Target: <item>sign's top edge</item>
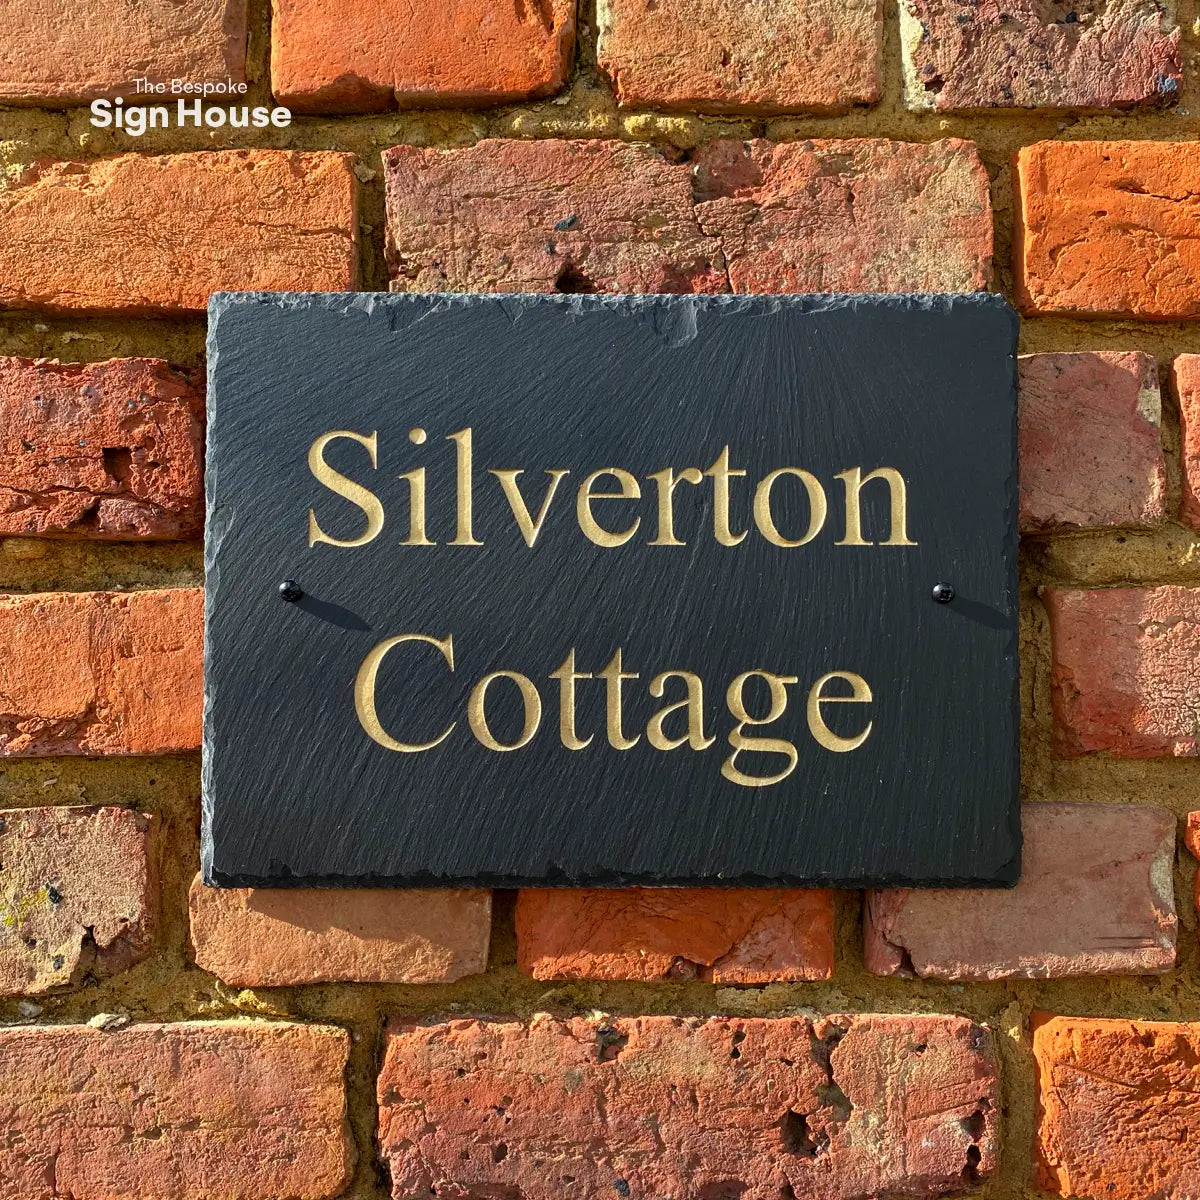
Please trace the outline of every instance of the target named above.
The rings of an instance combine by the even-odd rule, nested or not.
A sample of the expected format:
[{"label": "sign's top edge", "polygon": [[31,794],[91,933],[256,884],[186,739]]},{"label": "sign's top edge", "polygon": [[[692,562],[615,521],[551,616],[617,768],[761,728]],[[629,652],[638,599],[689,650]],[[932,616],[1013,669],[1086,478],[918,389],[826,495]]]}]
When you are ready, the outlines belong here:
[{"label": "sign's top edge", "polygon": [[212,293],[209,302],[209,316],[214,318],[227,309],[250,305],[282,308],[320,307],[333,312],[361,311],[369,314],[377,308],[399,308],[416,305],[450,308],[487,303],[510,309],[553,306],[580,312],[608,308],[652,309],[668,303],[676,307],[689,305],[697,309],[743,311],[754,309],[773,311],[785,309],[814,312],[864,307],[915,309],[933,311],[975,307],[1007,311],[1016,319],[1016,312],[1003,295],[989,292],[947,293],[761,293],[717,294],[613,293],[592,294],[443,292],[400,293],[382,292],[294,292],[243,291]]}]

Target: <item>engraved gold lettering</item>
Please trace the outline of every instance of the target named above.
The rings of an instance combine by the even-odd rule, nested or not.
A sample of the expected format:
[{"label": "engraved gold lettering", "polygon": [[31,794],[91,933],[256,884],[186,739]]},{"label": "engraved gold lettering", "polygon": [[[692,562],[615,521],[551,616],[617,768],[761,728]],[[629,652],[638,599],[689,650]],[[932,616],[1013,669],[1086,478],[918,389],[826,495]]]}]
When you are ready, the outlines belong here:
[{"label": "engraved gold lettering", "polygon": [[[541,702],[539,693],[531,680],[520,672],[506,671],[497,671],[481,678],[475,685],[470,694],[467,708],[469,725],[475,737],[485,748],[500,752],[514,751],[528,744],[536,734],[541,718]],[[487,722],[485,708],[487,690],[493,681],[501,678],[510,679],[518,685],[523,701],[524,717],[521,737],[514,744],[503,744],[494,737]]]},{"label": "engraved gold lettering", "polygon": [[[400,475],[399,478],[409,483],[409,510],[410,514],[408,538],[401,542],[402,545],[427,546],[437,544],[428,539],[426,532],[426,469],[422,467]],[[415,445],[423,445],[427,437],[425,430],[418,427],[409,430],[409,440]]]},{"label": "engraved gold lettering", "polygon": [[[777,546],[791,548],[802,546],[813,540],[822,529],[827,515],[827,502],[824,490],[818,479],[808,471],[798,468],[786,467],[771,472],[760,481],[755,492],[753,508],[755,522],[762,536],[769,542]],[[783,475],[790,475],[800,479],[807,492],[810,515],[808,528],[804,535],[797,539],[789,539],[781,535],[775,523],[771,507],[771,492],[775,482]]]},{"label": "engraved gold lettering", "polygon": [[864,485],[875,479],[885,480],[889,486],[890,500],[890,537],[880,545],[917,545],[914,541],[909,540],[907,532],[907,502],[906,483],[899,471],[891,467],[881,467],[863,477],[861,467],[855,467],[835,475],[844,482],[846,497],[846,522],[845,537],[836,545],[866,546],[876,544],[863,539],[860,494]]},{"label": "engraved gold lettering", "polygon": [[[636,518],[633,524],[622,532],[614,533],[601,527],[594,518],[591,505],[593,500],[624,500],[639,499],[641,495],[640,486],[636,478],[629,472],[621,468],[602,468],[589,475],[580,486],[577,497],[577,519],[582,531],[594,544],[606,548],[613,548],[628,542],[635,534],[640,525],[641,517]],[[595,481],[606,474],[618,479],[622,491],[615,493],[600,493],[592,490]]]},{"label": "engraved gold lettering", "polygon": [[[728,742],[733,751],[722,765],[721,772],[725,778],[738,785],[748,787],[764,787],[780,782],[792,773],[798,764],[798,753],[792,742],[779,738],[746,737],[743,732],[747,726],[765,726],[783,716],[787,706],[786,685],[797,683],[797,677],[777,675],[763,670],[751,670],[738,675],[729,683],[726,698],[730,713],[738,723],[728,736]],[[788,761],[787,768],[773,775],[759,776],[746,774],[737,765],[738,755],[743,752],[775,753],[785,755]],[[770,692],[770,706],[765,718],[753,718],[745,707],[743,692],[746,682],[755,677],[765,680]]]},{"label": "engraved gold lettering", "polygon": [[417,546],[425,546],[436,545],[426,536],[426,471],[424,466],[398,476],[409,483],[409,536],[401,542],[402,545]]},{"label": "engraved gold lettering", "polygon": [[472,429],[468,427],[448,435],[447,440],[455,441],[456,463],[456,487],[457,519],[456,536],[450,545],[463,546],[478,546],[484,544],[473,537],[473,460]]},{"label": "engraved gold lettering", "polygon": [[440,650],[452,673],[454,669],[453,638],[451,634],[442,640],[425,635],[409,633],[388,638],[378,643],[365,657],[357,674],[354,687],[355,710],[362,728],[375,742],[389,750],[405,753],[415,753],[432,749],[448,738],[456,725],[452,722],[441,735],[433,741],[422,744],[410,744],[398,741],[383,729],[376,712],[375,695],[377,676],[382,661],[390,650],[401,643],[412,641],[427,643]]},{"label": "engraved gold lettering", "polygon": [[[651,716],[647,724],[646,735],[650,744],[660,751],[671,751],[686,744],[698,752],[714,744],[715,738],[706,736],[704,730],[703,684],[700,677],[689,671],[667,671],[655,676],[648,687],[652,697],[663,698],[667,679],[680,679],[684,681],[687,693],[686,698],[666,706]],[[673,738],[666,734],[664,726],[667,717],[680,710],[687,710],[687,726],[685,735]]]},{"label": "engraved gold lettering", "polygon": [[569,471],[560,469],[546,470],[550,480],[536,520],[532,519],[516,480],[525,471],[518,470],[489,470],[499,481],[527,545],[532,548],[537,540],[560,481]]},{"label": "engraved gold lettering", "polygon": [[686,543],[677,539],[674,530],[673,497],[674,489],[682,481],[696,486],[702,483],[703,476],[698,468],[690,467],[682,469],[677,476],[671,467],[647,476],[657,484],[657,499],[658,525],[656,538],[647,544],[654,546],[682,546]]},{"label": "engraved gold lettering", "polygon": [[567,657],[557,670],[550,674],[550,678],[558,680],[560,688],[560,740],[565,748],[576,752],[585,748],[593,741],[593,735],[589,735],[586,739],[580,739],[577,735],[575,725],[575,701],[576,693],[575,684],[577,680],[594,678],[590,673],[578,673],[575,668],[575,649],[572,647]]},{"label": "engraved gold lettering", "polygon": [[338,430],[324,433],[311,444],[307,460],[310,471],[317,480],[336,494],[348,500],[362,510],[368,521],[363,531],[357,538],[341,539],[329,536],[322,530],[312,509],[308,510],[308,547],[321,543],[341,547],[359,547],[375,539],[384,526],[384,511],[381,502],[369,489],[351,480],[327,464],[324,458],[325,448],[336,439],[349,439],[367,448],[372,468],[377,467],[377,431],[366,436],[350,431]]},{"label": "engraved gold lettering", "polygon": [[623,680],[638,679],[638,674],[624,673],[622,669],[622,650],[618,648],[609,663],[597,675],[606,681],[606,718],[608,741],[613,748],[622,751],[630,749],[636,745],[640,739],[640,735],[628,739],[623,733],[622,692]]},{"label": "engraved gold lettering", "polygon": [[746,476],[746,470],[731,469],[729,465],[730,452],[727,444],[717,459],[703,474],[713,478],[714,506],[714,536],[721,545],[732,546],[740,544],[747,535],[746,530],[735,535],[730,529],[730,477]]},{"label": "engraved gold lettering", "polygon": [[[870,703],[873,698],[871,689],[863,677],[854,672],[832,671],[821,677],[811,688],[807,702],[807,718],[809,729],[813,737],[821,746],[835,753],[843,753],[855,750],[865,742],[873,727],[873,721],[869,722],[860,734],[851,738],[839,737],[829,729],[822,716],[821,707],[822,703]],[[834,679],[840,679],[850,683],[853,693],[849,696],[826,696],[822,694],[825,685]]]}]

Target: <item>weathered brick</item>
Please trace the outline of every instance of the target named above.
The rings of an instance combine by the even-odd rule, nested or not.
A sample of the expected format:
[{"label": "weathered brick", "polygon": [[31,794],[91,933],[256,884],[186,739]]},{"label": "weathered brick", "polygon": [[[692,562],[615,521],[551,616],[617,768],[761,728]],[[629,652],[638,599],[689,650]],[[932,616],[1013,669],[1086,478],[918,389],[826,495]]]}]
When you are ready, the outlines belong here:
[{"label": "weathered brick", "polygon": [[0,192],[0,306],[56,311],[96,310],[148,315],[204,311],[211,292],[226,290],[353,290],[356,284],[356,183],[351,155],[331,152],[306,153],[270,150],[229,150],[159,156],[127,155],[91,163],[50,163],[30,171],[20,185]]},{"label": "weathered brick", "polygon": [[689,110],[776,112],[794,110],[841,112],[855,104],[876,102],[880,94],[879,53],[882,17],[878,0],[761,0],[750,14],[741,0],[606,0],[597,7],[599,64],[611,75],[619,104]]},{"label": "weathered brick", "polygon": [[985,287],[990,277],[992,227],[987,175],[972,145],[957,141],[920,144],[864,139],[789,143],[714,141],[701,148],[692,165],[671,163],[650,146],[609,141],[483,141],[469,148],[444,150],[399,146],[386,152],[388,249],[393,291],[668,292],[972,291]]},{"label": "weathered brick", "polygon": [[521,292],[588,291],[649,292],[721,292],[727,287],[720,245],[700,229],[693,211],[689,168],[669,162],[650,146],[607,141],[532,141],[486,140],[468,148],[446,150],[399,146],[385,151],[388,258],[394,291],[466,291]]},{"label": "weathered brick", "polygon": [[1200,753],[1198,714],[1200,710],[1200,589],[1164,585],[1156,588],[1116,588],[1085,590],[1045,589],[1043,596],[1050,618],[1053,660],[1051,681],[1057,751],[1068,756],[1105,749],[1121,757],[1194,756]]},{"label": "weathered brick", "polygon": [[833,972],[833,898],[828,890],[675,888],[573,889],[521,889],[515,910],[519,968],[538,979],[630,979],[641,980],[702,978],[716,983],[760,983],[781,980],[829,979]]},{"label": "weathered brick", "polygon": [[159,84],[173,79],[245,81],[246,0],[200,0],[186,4],[141,2],[116,6],[104,0],[72,0],[67,20],[59,0],[22,0],[0,5],[0,102],[7,104],[35,104],[39,106],[66,106],[98,97],[133,96],[134,77],[145,77]]},{"label": "weathered brick", "polygon": [[159,359],[132,358],[85,364],[0,356],[0,535],[73,536],[116,539],[196,537],[203,526],[203,392],[188,377]]},{"label": "weathered brick", "polygon": [[1160,435],[1161,400],[1156,361],[1151,355],[1134,352],[1103,351],[1099,352],[1033,354],[1019,360],[1020,394],[1019,447],[1022,532],[1041,532],[1094,527],[1149,527],[1165,516],[1166,470]]},{"label": "weathered brick", "polygon": [[1084,142],[1043,142],[1022,149],[1017,156],[1019,215],[1013,240],[1019,305],[1028,314],[1059,312],[1091,316],[1123,316],[1170,320],[1200,315],[1200,240],[1194,236],[1200,216],[1200,142],[1088,141]]},{"label": "weathered brick", "polygon": [[[1200,859],[1200,811],[1187,813],[1184,840],[1186,847],[1193,857]],[[1193,888],[1193,901],[1196,912],[1200,916],[1200,870],[1194,875]]]},{"label": "weathered brick", "polygon": [[203,590],[190,588],[152,591],[56,593],[0,596],[0,757],[155,754],[194,750],[200,746],[202,693]]},{"label": "weathered brick", "polygon": [[238,987],[286,986],[337,981],[399,983],[448,982],[486,969],[491,919],[491,892],[486,890],[444,889],[237,889],[204,887],[197,875],[190,892],[191,938],[197,965]]},{"label": "weathered brick", "polygon": [[575,0],[519,0],[514,4],[498,4],[490,0],[343,0],[334,6],[323,0],[272,0],[272,89],[278,101],[299,112],[367,112],[399,107],[494,105],[551,95],[563,87],[570,71],[575,35]]},{"label": "weathered brick", "polygon": [[349,1182],[354,1152],[345,1111],[344,1071],[350,1040],[342,1029],[284,1023],[191,1023],[138,1025],[108,1032],[86,1026],[0,1028],[0,1058],[5,1068],[0,1094],[0,1172],[6,1200],[115,1200],[131,1196],[166,1200],[320,1200],[337,1196]]},{"label": "weathered brick", "polygon": [[39,994],[82,980],[85,976],[106,976],[121,972],[146,957],[152,947],[157,915],[156,869],[149,842],[154,818],[124,808],[79,806],[0,810],[0,947],[0,995]]},{"label": "weathered brick", "polygon": [[883,889],[866,893],[864,962],[869,972],[958,981],[1010,978],[1063,978],[1086,975],[1163,973],[1174,967],[1177,927],[1172,880],[1176,822],[1171,811],[1146,805],[1083,803],[1033,803],[1022,806],[1024,842],[1021,879],[1013,889]]},{"label": "weathered brick", "polygon": [[1109,109],[1173,102],[1178,96],[1182,80],[1179,27],[1160,0],[1082,0],[1069,6],[1050,7],[1035,0],[1005,0],[1004,4],[967,4],[957,0],[902,0],[900,11],[906,102],[909,108],[947,110],[999,107],[1047,108],[1066,107]]},{"label": "weathered brick", "polygon": [[1182,446],[1182,485],[1181,520],[1192,528],[1200,529],[1200,355],[1180,355],[1174,361],[1172,367],[1172,382],[1180,413]]},{"label": "weathered brick", "polygon": [[1147,1200],[1150,1196],[1186,1200],[1200,1190],[1200,1141],[1194,1136],[1200,1121],[1200,1024],[1057,1016],[1035,1013],[1031,1019],[1038,1091],[1035,1149],[1037,1160],[1036,1182],[1045,1190],[1083,1200]]},{"label": "weathered brick", "polygon": [[734,292],[959,292],[985,289],[991,277],[992,227],[988,177],[973,144],[955,139],[923,144],[874,139],[772,143],[764,140],[708,142],[696,154],[697,213],[703,230],[720,238]]},{"label": "weathered brick", "polygon": [[378,1089],[381,1151],[389,1163],[395,1200],[421,1195],[518,1196],[531,1200],[608,1196],[658,1197],[793,1196],[798,1200],[847,1200],[875,1195],[932,1196],[963,1188],[989,1175],[995,1166],[997,1083],[989,1033],[963,1017],[841,1015],[813,1022],[807,1019],[638,1017],[558,1020],[541,1014],[529,1022],[464,1019],[429,1025],[397,1021],[389,1029]]}]

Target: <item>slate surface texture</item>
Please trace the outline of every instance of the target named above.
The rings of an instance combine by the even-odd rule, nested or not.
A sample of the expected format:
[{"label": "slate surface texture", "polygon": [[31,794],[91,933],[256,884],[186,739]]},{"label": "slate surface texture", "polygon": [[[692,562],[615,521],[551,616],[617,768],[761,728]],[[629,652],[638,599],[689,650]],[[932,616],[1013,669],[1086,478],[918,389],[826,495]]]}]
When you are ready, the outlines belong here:
[{"label": "slate surface texture", "polygon": [[[217,295],[210,304],[203,863],[206,881],[227,885],[984,885],[1013,883],[1019,870],[1016,529],[1016,317],[999,296],[599,296],[297,295]],[[811,472],[828,506],[823,526],[802,546],[773,545],[753,515],[759,481],[784,466]],[[536,690],[541,722],[524,746],[490,750],[471,729],[470,696],[485,675],[519,671]],[[737,721],[726,701],[730,682],[748,670],[793,677],[780,718],[742,732],[795,747],[744,749],[733,762],[743,775],[782,780],[749,787],[724,774]],[[687,693],[683,677],[650,683],[662,672],[692,672],[703,681],[703,748],[656,749],[646,722]],[[861,492],[864,545],[845,545],[850,470],[886,467],[905,479],[908,545],[890,545],[888,480],[868,481]],[[324,537],[354,542],[371,532],[367,508],[318,481],[308,464],[315,439],[338,430],[375,443],[335,437],[322,452],[325,464],[378,497],[384,525],[363,545],[310,544],[310,512]],[[870,686],[871,703],[821,703],[816,711],[832,737],[867,737],[855,750],[827,750],[811,732],[809,689],[831,671],[855,672]],[[596,524],[627,540],[604,547],[584,536],[577,494],[591,472],[620,467],[636,479],[641,499],[592,500]],[[816,526],[811,486],[794,473],[775,478],[768,510],[781,539],[799,540]],[[483,712],[495,742],[512,746],[528,731],[519,681],[503,676],[487,685]],[[362,700],[364,660],[387,639],[413,633],[453,642],[452,653],[411,639],[382,650],[371,693],[383,738],[435,748],[404,753],[368,735]],[[559,668],[574,648],[576,749],[564,745]],[[471,431],[471,545],[463,545],[458,484],[465,428]],[[409,472],[425,467],[427,545],[413,545]],[[662,544],[662,487],[651,475],[694,468],[671,492],[675,545]],[[553,470],[564,471],[531,548],[517,521],[522,503],[536,522]],[[747,714],[768,716],[772,685],[760,676],[743,685]],[[728,448],[729,528],[737,545],[718,539],[722,449]],[[621,648],[620,730],[608,729],[617,681],[599,675]],[[686,733],[686,710],[665,717],[658,740]],[[852,681],[833,679],[819,697],[851,696]],[[280,599],[282,580],[299,582],[302,600]],[[493,471],[515,471],[516,503]],[[598,496],[621,488],[606,475],[591,485]],[[932,599],[936,583],[953,585],[951,603]]]}]

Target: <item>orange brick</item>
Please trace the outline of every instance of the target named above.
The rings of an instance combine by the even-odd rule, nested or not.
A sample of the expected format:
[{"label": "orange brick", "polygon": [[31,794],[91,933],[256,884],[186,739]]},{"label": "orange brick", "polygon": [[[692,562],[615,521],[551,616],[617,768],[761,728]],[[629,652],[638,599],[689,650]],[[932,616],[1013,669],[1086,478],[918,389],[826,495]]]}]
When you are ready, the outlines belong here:
[{"label": "orange brick", "polygon": [[1035,1142],[1037,1185],[1058,1195],[1086,1200],[1146,1200],[1150,1197],[1189,1198],[1200,1190],[1200,1143],[1194,1135],[1200,1121],[1200,1024],[1057,1016],[1034,1013],[1031,1019],[1038,1091]]},{"label": "orange brick", "polygon": [[1182,441],[1182,484],[1181,521],[1195,529],[1200,529],[1200,355],[1180,355],[1174,361],[1172,368],[1172,382],[1180,413]]},{"label": "orange brick", "polygon": [[72,0],[68,11],[59,0],[19,0],[0,5],[0,103],[48,106],[70,105],[98,97],[133,97],[134,77],[145,77],[159,84],[174,79],[202,80],[245,79],[247,0],[198,0],[190,3],[133,1],[115,5],[107,0]]},{"label": "orange brick", "polygon": [[59,593],[0,596],[0,756],[159,754],[193,750],[200,746],[202,705],[203,593],[199,588],[151,591]]},{"label": "orange brick", "polygon": [[92,310],[147,314],[203,312],[211,292],[235,290],[352,291],[356,285],[356,184],[351,155],[328,152],[305,153],[269,150],[203,152],[153,157],[132,154],[93,163],[53,163],[31,172],[21,185],[0,192],[0,307],[63,311]]},{"label": "orange brick", "polygon": [[3,1085],[0,1089],[0,1172],[5,1200],[115,1200],[135,1197],[188,1200],[333,1200],[350,1182],[354,1153],[346,1112],[344,1073],[350,1043],[345,1030],[324,1026],[272,1022],[142,1024],[115,1031],[73,1025],[0,1029]]},{"label": "orange brick", "polygon": [[619,103],[682,110],[775,112],[808,110],[836,112],[880,98],[879,52],[883,12],[876,0],[758,0],[751,9],[741,0],[608,0],[597,7],[599,64],[611,75]]},{"label": "orange brick", "polygon": [[1043,142],[1020,150],[1016,162],[1020,215],[1014,237],[1015,270],[1019,303],[1025,313],[1065,313],[1170,320],[1200,316],[1200,240],[1195,236],[1200,218],[1200,143],[1138,141]]},{"label": "orange brick", "polygon": [[190,890],[191,938],[198,966],[239,987],[286,986],[335,981],[401,983],[449,982],[486,969],[491,923],[491,891],[450,889],[245,889],[204,887],[198,875]]},{"label": "orange brick", "polygon": [[646,888],[593,889],[555,888],[520,890],[516,911],[519,968],[538,979],[633,979],[640,980],[701,978],[717,983],[761,983],[774,981],[827,979],[833,974],[833,898],[829,890],[765,889]]},{"label": "orange brick", "polygon": [[496,3],[492,0],[343,0],[333,5],[324,0],[272,0],[272,86],[277,100],[300,112],[367,112],[399,107],[494,105],[551,95],[562,88],[569,74],[575,34],[575,0],[518,0],[514,3]]},{"label": "orange brick", "polygon": [[867,139],[790,142],[714,140],[701,147],[691,164],[673,162],[651,146],[604,140],[486,140],[460,150],[398,146],[386,151],[387,247],[393,291],[588,292],[817,292],[974,291],[986,287],[991,276],[992,222],[987,174],[972,143],[952,140],[923,144]]},{"label": "orange brick", "polygon": [[204,397],[202,389],[160,359],[132,358],[82,364],[0,356],[0,535],[71,536],[112,539],[197,537],[203,529],[203,483]]},{"label": "orange brick", "polygon": [[998,1150],[996,1065],[991,1036],[981,1027],[959,1016],[860,1015],[816,1019],[643,1016],[516,1020],[457,1019],[443,1023],[395,1022],[389,1028],[378,1086],[380,1148],[389,1166],[394,1200],[430,1195],[555,1200],[616,1196],[633,1198],[858,1200],[879,1196],[932,1197],[968,1189],[994,1172]]}]

